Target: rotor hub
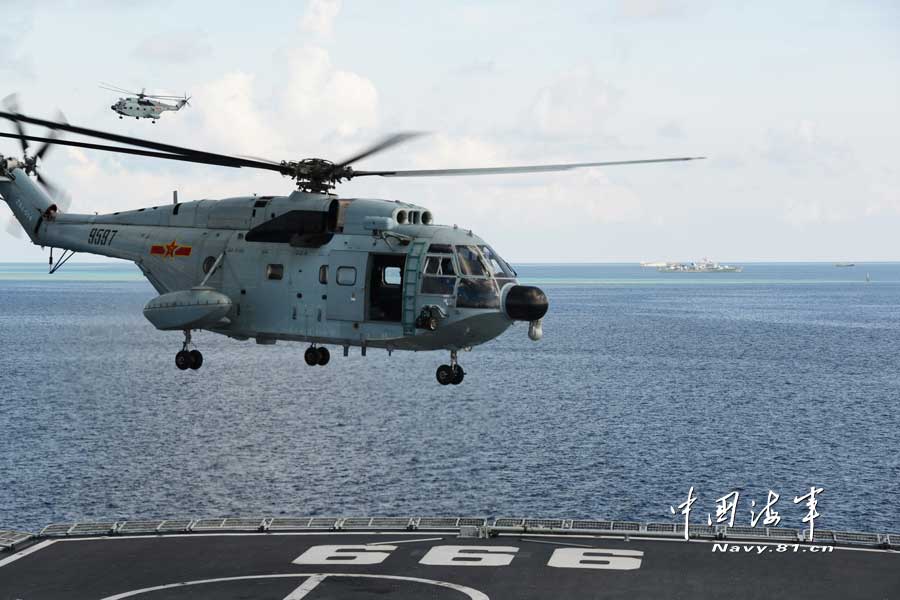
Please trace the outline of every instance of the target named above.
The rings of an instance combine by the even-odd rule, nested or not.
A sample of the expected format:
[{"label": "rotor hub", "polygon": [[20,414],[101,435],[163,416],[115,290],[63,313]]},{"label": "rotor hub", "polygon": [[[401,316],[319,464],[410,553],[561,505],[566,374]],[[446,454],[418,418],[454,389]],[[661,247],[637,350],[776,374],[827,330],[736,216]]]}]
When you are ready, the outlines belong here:
[{"label": "rotor hub", "polygon": [[282,174],[295,180],[300,190],[315,193],[327,193],[343,180],[353,178],[353,169],[348,166],[339,166],[329,160],[318,158],[309,158],[298,161],[281,161]]}]

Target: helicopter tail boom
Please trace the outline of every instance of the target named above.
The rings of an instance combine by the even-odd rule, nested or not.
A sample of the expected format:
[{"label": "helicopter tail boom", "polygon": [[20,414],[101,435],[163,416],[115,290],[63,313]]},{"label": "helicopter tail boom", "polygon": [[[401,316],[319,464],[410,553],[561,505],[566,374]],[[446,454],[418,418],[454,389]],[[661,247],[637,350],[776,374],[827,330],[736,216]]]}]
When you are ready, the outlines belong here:
[{"label": "helicopter tail boom", "polygon": [[[56,211],[56,206],[53,200],[21,170],[13,169],[8,173],[3,173],[0,177],[0,194],[9,206],[14,216],[34,244],[41,244],[39,229],[45,218]],[[0,166],[0,171],[8,164],[5,160]]]}]

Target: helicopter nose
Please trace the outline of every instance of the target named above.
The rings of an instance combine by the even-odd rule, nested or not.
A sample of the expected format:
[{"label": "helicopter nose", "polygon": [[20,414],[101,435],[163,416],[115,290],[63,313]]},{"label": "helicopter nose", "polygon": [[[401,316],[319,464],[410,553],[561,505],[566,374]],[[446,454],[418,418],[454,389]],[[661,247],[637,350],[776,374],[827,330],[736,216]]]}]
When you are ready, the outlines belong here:
[{"label": "helicopter nose", "polygon": [[540,288],[533,286],[514,285],[505,296],[504,309],[509,319],[525,321],[536,321],[542,318],[547,312],[549,305],[547,297]]}]

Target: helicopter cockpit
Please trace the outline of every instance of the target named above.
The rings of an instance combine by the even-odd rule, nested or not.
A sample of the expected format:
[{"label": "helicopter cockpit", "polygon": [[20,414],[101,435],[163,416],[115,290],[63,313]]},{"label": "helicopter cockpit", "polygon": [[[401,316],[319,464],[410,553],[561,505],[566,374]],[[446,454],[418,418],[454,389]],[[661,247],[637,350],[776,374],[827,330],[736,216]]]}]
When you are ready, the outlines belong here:
[{"label": "helicopter cockpit", "polygon": [[456,307],[461,308],[500,308],[500,293],[504,285],[515,282],[515,273],[509,266],[493,249],[486,245],[467,245],[431,244],[428,250],[422,275],[421,293],[445,296],[456,296]]}]

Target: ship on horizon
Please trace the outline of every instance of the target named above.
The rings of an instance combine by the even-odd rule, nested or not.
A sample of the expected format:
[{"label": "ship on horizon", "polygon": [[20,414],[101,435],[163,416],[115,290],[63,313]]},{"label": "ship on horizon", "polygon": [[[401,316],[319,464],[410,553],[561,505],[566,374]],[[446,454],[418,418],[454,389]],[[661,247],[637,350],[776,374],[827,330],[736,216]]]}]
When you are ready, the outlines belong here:
[{"label": "ship on horizon", "polygon": [[685,262],[647,263],[642,263],[642,266],[655,266],[658,272],[699,273],[705,273],[742,272],[742,267],[738,266],[723,264],[704,258],[699,261]]}]

